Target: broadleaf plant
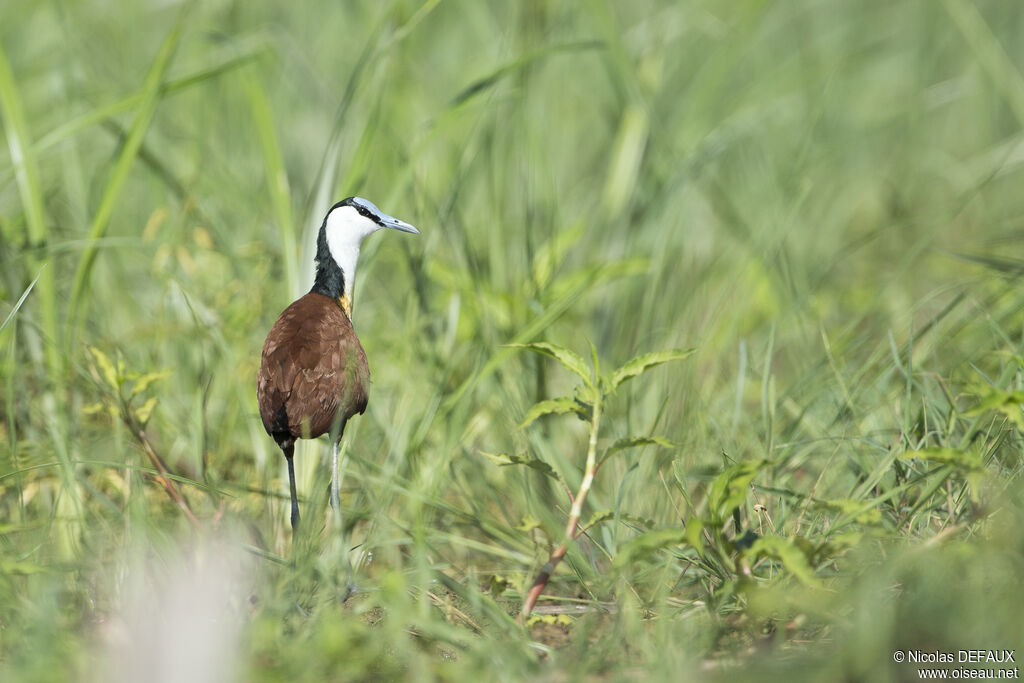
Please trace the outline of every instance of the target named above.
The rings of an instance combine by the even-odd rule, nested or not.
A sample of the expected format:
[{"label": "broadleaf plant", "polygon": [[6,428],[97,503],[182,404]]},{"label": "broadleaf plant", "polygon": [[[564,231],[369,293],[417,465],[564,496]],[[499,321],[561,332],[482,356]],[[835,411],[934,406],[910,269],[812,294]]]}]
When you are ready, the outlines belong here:
[{"label": "broadleaf plant", "polygon": [[[581,527],[580,522],[583,506],[600,466],[615,453],[631,448],[650,445],[669,447],[673,445],[669,440],[657,435],[625,437],[616,441],[602,453],[598,453],[597,443],[601,425],[603,403],[626,381],[664,363],[685,358],[693,353],[694,349],[662,351],[640,355],[605,375],[601,373],[596,349],[591,344],[591,363],[589,367],[579,355],[567,348],[544,342],[512,345],[554,358],[566,369],[582,379],[573,397],[564,397],[540,401],[529,409],[520,426],[524,428],[543,415],[573,413],[589,423],[589,438],[581,484],[575,496],[570,495],[571,507],[564,536],[536,577],[524,599],[518,621],[525,622],[556,568],[564,557],[570,544],[588,527]],[[550,475],[547,468],[540,467],[540,461],[531,458],[502,456],[500,464],[522,464]],[[672,538],[679,536],[681,532],[674,532]],[[607,517],[597,516],[598,521]]]}]

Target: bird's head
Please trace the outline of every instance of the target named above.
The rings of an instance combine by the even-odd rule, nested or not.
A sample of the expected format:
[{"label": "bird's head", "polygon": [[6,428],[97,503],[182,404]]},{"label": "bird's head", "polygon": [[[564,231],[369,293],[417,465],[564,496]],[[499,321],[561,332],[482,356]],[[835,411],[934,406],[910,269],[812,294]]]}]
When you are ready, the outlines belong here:
[{"label": "bird's head", "polygon": [[325,217],[318,236],[317,249],[318,270],[313,290],[337,299],[351,317],[352,290],[361,242],[364,238],[382,228],[390,228],[419,235],[419,230],[412,225],[383,212],[371,202],[361,197],[349,197],[333,205]]},{"label": "bird's head", "polygon": [[359,197],[350,197],[339,202],[332,207],[325,218],[321,232],[333,254],[335,247],[343,248],[354,246],[358,247],[360,243],[365,237],[382,228],[390,228],[417,234],[419,231],[413,226],[383,212],[370,201]]}]

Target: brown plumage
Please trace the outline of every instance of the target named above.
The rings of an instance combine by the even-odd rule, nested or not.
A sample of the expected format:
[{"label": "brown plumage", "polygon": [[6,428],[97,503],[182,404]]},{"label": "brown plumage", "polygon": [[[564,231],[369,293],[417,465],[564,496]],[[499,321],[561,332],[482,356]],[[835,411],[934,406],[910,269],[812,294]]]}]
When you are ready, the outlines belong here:
[{"label": "brown plumage", "polygon": [[369,369],[365,353],[349,319],[339,302],[317,292],[310,292],[292,303],[280,316],[269,333],[263,348],[258,379],[258,400],[261,418],[266,431],[285,449],[299,438],[316,438],[342,426],[352,415],[364,413],[367,404],[369,383]]},{"label": "brown plumage", "polygon": [[385,214],[365,199],[351,197],[334,205],[323,221],[317,239],[317,268],[313,289],[284,309],[270,331],[263,347],[257,382],[257,399],[263,425],[280,447],[287,460],[291,499],[291,523],[294,530],[299,519],[293,459],[295,441],[300,438],[315,438],[329,433],[333,441],[331,504],[339,510],[338,445],[348,419],[366,410],[370,380],[367,359],[351,322],[352,288],[361,240],[381,228],[390,228],[418,234],[416,227]]}]

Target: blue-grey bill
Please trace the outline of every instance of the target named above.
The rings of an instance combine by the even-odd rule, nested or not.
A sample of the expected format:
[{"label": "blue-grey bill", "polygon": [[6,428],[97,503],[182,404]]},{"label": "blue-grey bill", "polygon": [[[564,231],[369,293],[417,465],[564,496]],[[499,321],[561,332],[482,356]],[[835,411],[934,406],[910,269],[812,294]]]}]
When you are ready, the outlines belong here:
[{"label": "blue-grey bill", "polygon": [[414,226],[397,218],[384,214],[380,215],[380,217],[383,226],[410,233],[419,234],[419,230]]}]

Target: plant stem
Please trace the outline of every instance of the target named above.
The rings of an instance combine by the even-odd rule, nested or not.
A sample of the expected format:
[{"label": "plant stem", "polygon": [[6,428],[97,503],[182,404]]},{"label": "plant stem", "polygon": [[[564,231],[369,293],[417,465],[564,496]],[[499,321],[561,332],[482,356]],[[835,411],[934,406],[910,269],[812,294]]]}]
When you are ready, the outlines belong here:
[{"label": "plant stem", "polygon": [[144,425],[138,422],[132,414],[130,406],[123,401],[120,407],[121,420],[128,427],[129,431],[137,440],[156,471],[154,478],[159,481],[171,498],[179,507],[194,527],[198,528],[202,526],[192,509],[189,501],[179,484],[168,476],[171,472],[169,467],[156,450],[145,431]]},{"label": "plant stem", "polygon": [[584,501],[591,487],[597,468],[596,452],[601,410],[601,397],[599,396],[594,400],[587,457],[584,474],[579,490],[572,503],[564,538],[553,552],[538,574],[524,600],[522,610],[516,621],[523,623],[530,614],[551,576],[567,552],[569,543],[579,536],[578,527]]}]

